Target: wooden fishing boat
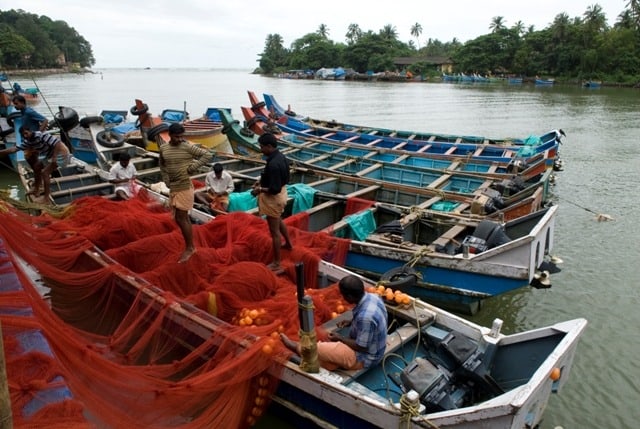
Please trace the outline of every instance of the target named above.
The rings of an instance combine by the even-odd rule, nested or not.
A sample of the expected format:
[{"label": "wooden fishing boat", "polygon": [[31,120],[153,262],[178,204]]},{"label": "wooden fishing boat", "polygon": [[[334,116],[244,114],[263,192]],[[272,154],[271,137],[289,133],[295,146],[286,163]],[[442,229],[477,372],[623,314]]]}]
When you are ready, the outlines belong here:
[{"label": "wooden fishing boat", "polygon": [[602,82],[601,81],[587,80],[582,83],[582,87],[587,88],[595,89],[596,88],[600,88],[602,84]]},{"label": "wooden fishing boat", "polygon": [[[347,159],[363,158],[387,164],[410,166],[437,173],[459,172],[467,174],[506,179],[511,178],[516,174],[522,177],[531,177],[542,173],[546,168],[545,154],[539,154],[528,159],[528,164],[523,160],[512,160],[506,164],[502,162],[463,158],[455,156],[448,157],[436,156],[421,152],[411,152],[401,149],[391,149],[348,142],[339,142],[294,134],[281,133],[278,128],[275,135],[280,138],[280,150],[286,152],[289,158],[310,163],[326,163],[318,157],[341,156]],[[220,116],[224,126],[223,130],[228,137],[236,153],[247,154],[260,153],[260,149],[254,136],[263,132],[269,129],[269,124],[256,115],[249,108],[242,108],[243,115],[250,118],[251,129],[241,125],[227,112],[221,112]]]},{"label": "wooden fishing boat", "polygon": [[346,142],[374,147],[405,150],[411,153],[418,152],[426,153],[438,157],[494,161],[508,163],[519,159],[526,162],[533,156],[542,153],[546,155],[548,168],[553,167],[557,157],[561,136],[565,133],[561,130],[553,130],[541,136],[532,136],[526,139],[508,139],[498,140],[481,137],[446,136],[406,131],[397,131],[328,122],[324,120],[325,125],[317,125],[319,121],[301,120],[285,113],[279,114],[281,107],[277,109],[272,96],[265,95],[265,100],[272,100],[268,103],[256,100],[255,94],[249,92],[252,105],[251,109],[242,109],[248,127],[255,132],[263,132],[254,128],[255,117],[274,125],[286,133],[312,137],[339,142]]},{"label": "wooden fishing boat", "polygon": [[[482,300],[532,283],[537,269],[549,258],[553,245],[553,229],[556,207],[542,212],[544,184],[551,172],[545,169],[541,177],[532,178],[531,184],[509,196],[504,185],[501,193],[488,187],[504,181],[481,176],[446,174],[431,175],[415,169],[413,176],[419,181],[381,180],[387,175],[397,175],[390,166],[375,166],[351,165],[342,158],[334,162],[341,168],[304,163],[292,169],[291,183],[308,186],[312,191],[312,205],[305,201],[310,192],[291,202],[291,216],[301,210],[292,210],[295,205],[303,207],[309,229],[352,239],[345,263],[352,269],[375,277],[400,276],[395,270],[413,262],[416,272],[403,277],[422,278],[411,292],[415,295],[460,311],[475,313],[479,308]],[[99,195],[110,199],[115,197],[115,185],[108,182],[108,172],[122,152],[127,152],[138,171],[138,179],[142,186],[150,187],[161,180],[157,155],[130,144],[124,143],[114,149],[95,144],[99,167],[92,167],[78,160],[58,170],[51,180],[51,202],[59,206],[67,205],[77,197]],[[245,191],[259,178],[264,162],[220,153],[214,161],[219,162],[240,182],[230,200],[230,211],[238,207],[243,211],[256,212],[256,200]],[[18,167],[25,189],[31,190],[32,171],[20,162]],[[345,210],[348,200],[356,197],[370,202],[356,213]],[[394,234],[376,233],[375,229],[394,221],[399,223],[399,231]],[[490,241],[490,236],[502,221],[509,221],[504,235],[498,235],[501,241]],[[480,228],[479,221],[492,212],[495,218],[490,225]],[[408,166],[393,167],[405,176],[412,172]],[[102,126],[95,121],[87,125],[91,133]],[[192,179],[203,181],[207,171],[202,171]],[[464,246],[465,240],[473,240],[470,253]],[[365,229],[355,227],[360,223],[366,225]],[[376,202],[375,210],[367,210]]]},{"label": "wooden fishing boat", "polygon": [[[519,428],[539,425],[551,394],[559,391],[568,381],[578,341],[587,323],[581,318],[509,335],[501,334],[502,320],[496,319],[491,327],[482,327],[413,298],[403,296],[400,304],[386,300],[390,326],[384,360],[371,368],[355,371],[317,369],[307,373],[310,365],[289,359],[286,349],[268,335],[280,322],[276,320],[265,325],[239,325],[231,319],[217,317],[161,286],[170,284],[160,275],[155,284],[140,274],[158,265],[156,259],[143,253],[156,237],[143,234],[147,229],[139,228],[140,236],[127,246],[127,257],[112,258],[65,224],[64,236],[33,233],[50,228],[45,225],[29,228],[13,212],[1,214],[0,231],[17,263],[45,331],[71,389],[97,425],[211,427],[222,420],[229,427],[251,427],[269,404],[304,422],[312,421],[325,427],[406,428]],[[339,321],[351,318],[348,310],[334,319],[321,311],[309,316],[309,307],[321,308],[336,290],[335,281],[351,272],[320,261],[315,278],[307,276],[310,266],[296,265],[295,275],[288,272],[280,276],[276,305],[284,321],[283,332],[297,337],[298,327],[290,323],[299,307],[300,321],[317,320],[309,332],[337,331]],[[230,232],[230,225],[246,225],[259,221],[255,216],[229,215],[197,228],[203,240],[207,231]],[[63,243],[78,249],[73,258],[61,252]],[[48,300],[37,300],[36,284],[47,291]],[[364,279],[370,293],[380,293],[373,283]],[[256,246],[243,238],[232,246]],[[269,302],[265,299],[248,304],[257,308]],[[201,242],[202,249],[215,247],[214,243]],[[102,235],[114,234],[106,223]],[[115,374],[127,374],[127,384]],[[313,282],[301,283],[302,273]],[[182,271],[178,265],[173,270],[178,277]],[[232,401],[236,406],[221,406]]]},{"label": "wooden fishing boat", "polygon": [[[373,278],[381,278],[418,297],[456,311],[473,314],[479,310],[483,300],[530,284],[537,286],[536,277],[539,268],[550,264],[557,206],[546,209],[541,208],[541,188],[532,196],[490,216],[476,215],[464,209],[470,205],[443,200],[441,196],[431,196],[377,182],[361,181],[348,176],[328,174],[295,166],[291,171],[290,197],[283,216],[289,225],[348,239],[350,248],[342,265]],[[227,159],[219,155],[216,160],[234,177],[236,191],[230,195],[229,212],[240,211],[257,214],[257,201],[250,193],[251,186],[260,177],[264,163],[241,158]],[[210,212],[207,207],[197,206],[192,212]]]},{"label": "wooden fishing boat", "polygon": [[[532,159],[530,167],[520,163],[503,164],[492,162],[435,159],[419,155],[408,156],[407,152],[378,149],[350,143],[342,144],[296,136],[284,136],[281,140],[284,152],[289,158],[309,168],[322,169],[341,174],[417,188],[426,192],[432,192],[436,189],[440,192],[458,194],[455,198],[468,199],[471,193],[478,195],[479,188],[487,189],[493,187],[496,192],[484,191],[497,197],[499,194],[508,199],[507,205],[532,194],[539,185],[543,188],[543,200],[545,200],[552,173],[546,167],[542,156]],[[249,148],[250,152],[259,147],[255,136],[251,135],[227,114],[222,114],[225,131],[236,147]],[[513,193],[503,191],[514,181],[522,183],[521,190]],[[521,176],[507,173],[520,166],[526,167]],[[259,131],[265,126],[259,119],[252,122],[252,126]],[[248,109],[242,110],[248,114]]]},{"label": "wooden fishing boat", "polygon": [[[0,270],[1,274],[0,289],[0,359],[0,370],[8,396],[2,396],[0,400],[4,425],[8,427],[25,427],[27,420],[32,427],[56,427],[60,425],[79,427],[87,423],[81,412],[72,412],[71,403],[80,410],[82,406],[75,401],[67,385],[56,371],[55,358],[43,333],[36,325],[27,322],[35,318],[11,258],[6,248],[4,240],[0,237]],[[36,363],[38,367],[27,380],[14,376],[22,373],[25,362]],[[59,410],[57,414],[52,410]]]},{"label": "wooden fishing boat", "polygon": [[138,117],[141,131],[142,146],[148,150],[158,152],[158,146],[155,137],[158,133],[165,142],[169,140],[168,134],[164,128],[160,133],[154,132],[154,138],[147,138],[148,132],[156,131],[164,124],[175,122],[180,122],[185,128],[185,138],[194,143],[199,144],[206,148],[214,149],[219,152],[230,153],[233,151],[226,137],[222,132],[222,124],[213,120],[208,116],[204,115],[200,118],[194,119],[189,119],[188,114],[185,110],[177,110],[165,109],[161,116],[154,117],[149,113],[147,105],[137,98],[135,104],[130,111]]},{"label": "wooden fishing boat", "polygon": [[550,86],[554,84],[555,84],[555,79],[544,79],[537,77],[535,79],[535,85],[544,86]]}]

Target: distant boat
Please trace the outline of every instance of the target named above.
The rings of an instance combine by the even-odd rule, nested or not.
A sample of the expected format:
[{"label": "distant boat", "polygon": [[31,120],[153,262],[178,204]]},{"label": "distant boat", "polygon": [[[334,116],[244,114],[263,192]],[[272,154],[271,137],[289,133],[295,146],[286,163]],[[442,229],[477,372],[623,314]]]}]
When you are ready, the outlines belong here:
[{"label": "distant boat", "polygon": [[152,67],[146,67],[143,69],[148,70],[152,69],[150,68]]},{"label": "distant boat", "polygon": [[589,80],[583,82],[582,85],[585,88],[600,88],[602,82],[600,81],[595,81]]},{"label": "distant boat", "polygon": [[521,77],[509,77],[507,81],[509,85],[510,84],[522,84],[523,82],[523,78]]},{"label": "distant boat", "polygon": [[537,78],[536,76],[535,83],[537,85],[552,85],[555,83],[555,79],[545,79]]}]

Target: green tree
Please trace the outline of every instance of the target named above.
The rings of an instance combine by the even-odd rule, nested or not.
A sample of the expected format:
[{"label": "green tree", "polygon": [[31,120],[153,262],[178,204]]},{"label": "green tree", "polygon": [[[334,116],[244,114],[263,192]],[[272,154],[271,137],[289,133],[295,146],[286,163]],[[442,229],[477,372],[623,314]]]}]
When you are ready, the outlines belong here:
[{"label": "green tree", "polygon": [[8,66],[16,68],[23,66],[25,63],[27,58],[29,58],[35,50],[35,47],[26,39],[15,31],[10,25],[1,22],[0,27],[0,52],[2,60],[2,66]]},{"label": "green tree", "polygon": [[635,30],[640,30],[640,0],[629,0],[627,4],[626,3],[627,10],[634,25]]},{"label": "green tree", "polygon": [[500,16],[495,16],[497,17],[493,17],[491,22],[489,26],[489,29],[494,33],[496,33],[504,29],[505,29],[505,24],[504,17]]},{"label": "green tree", "polygon": [[416,22],[413,26],[411,26],[410,32],[412,36],[416,39],[418,45],[418,49],[420,49],[420,45],[419,38],[421,35],[423,30],[422,25]]},{"label": "green tree", "polygon": [[265,41],[265,47],[263,52],[260,56],[259,63],[260,67],[264,73],[271,73],[278,69],[286,67],[288,62],[288,51],[284,48],[282,37],[278,34],[269,34]]},{"label": "green tree", "polygon": [[328,39],[329,33],[329,28],[324,24],[320,24],[319,29],[318,27],[317,34],[319,35],[324,39]]},{"label": "green tree", "polygon": [[348,43],[348,44],[352,44],[357,42],[362,35],[362,31],[358,25],[359,24],[352,23],[348,25],[348,30],[345,36]]}]

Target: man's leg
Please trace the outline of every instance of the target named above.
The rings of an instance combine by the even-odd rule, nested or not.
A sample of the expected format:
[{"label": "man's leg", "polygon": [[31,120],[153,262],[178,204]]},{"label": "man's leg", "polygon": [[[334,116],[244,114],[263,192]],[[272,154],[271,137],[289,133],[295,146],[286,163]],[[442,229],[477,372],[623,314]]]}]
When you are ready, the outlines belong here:
[{"label": "man's leg", "polygon": [[268,224],[269,230],[272,240],[273,260],[269,267],[273,269],[276,269],[280,267],[281,255],[281,246],[280,225],[281,217],[275,217],[267,216],[266,220]]},{"label": "man's leg", "polygon": [[284,221],[282,218],[279,218],[279,231],[282,236],[285,240],[285,244],[281,247],[288,250],[292,249],[292,245],[291,241],[289,237],[288,230]]},{"label": "man's leg", "polygon": [[185,262],[192,256],[195,251],[195,248],[193,242],[192,226],[188,216],[188,211],[183,210],[175,208],[175,219],[180,229],[184,239],[185,243],[185,249],[180,258],[178,262],[181,263]]}]

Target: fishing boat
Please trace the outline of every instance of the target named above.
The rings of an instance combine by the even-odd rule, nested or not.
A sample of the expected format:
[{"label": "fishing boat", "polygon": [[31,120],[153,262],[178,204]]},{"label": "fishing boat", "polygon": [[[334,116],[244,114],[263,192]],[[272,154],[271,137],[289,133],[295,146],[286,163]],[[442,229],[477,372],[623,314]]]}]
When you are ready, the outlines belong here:
[{"label": "fishing boat", "polygon": [[249,97],[252,104],[251,109],[243,108],[243,114],[249,128],[258,132],[253,126],[256,117],[278,127],[284,132],[301,136],[309,136],[337,142],[347,142],[375,147],[400,149],[410,152],[420,152],[442,157],[454,157],[503,162],[507,163],[516,159],[526,159],[541,153],[546,153],[548,167],[552,168],[556,162],[561,137],[565,132],[561,130],[553,130],[541,136],[531,136],[525,139],[507,139],[497,140],[480,137],[447,136],[407,131],[397,131],[351,125],[346,125],[324,121],[325,125],[319,125],[308,120],[302,120],[286,113],[280,114],[281,108],[277,108],[272,96],[265,95],[265,101],[256,101],[255,93],[249,92]]},{"label": "fishing boat", "polygon": [[[433,175],[415,169],[412,180],[380,180],[387,176],[411,174],[410,167],[401,166],[350,164],[343,159],[336,159],[334,169],[325,164],[305,163],[292,171],[292,183],[309,186],[296,204],[304,209],[310,229],[352,239],[345,262],[351,269],[377,277],[412,277],[417,285],[413,294],[471,314],[478,310],[483,299],[532,283],[537,269],[549,258],[553,243],[553,229],[556,207],[541,212],[545,179],[537,177],[511,195],[503,180],[449,173]],[[62,207],[80,196],[98,195],[110,199],[115,198],[115,185],[108,182],[108,172],[122,152],[127,152],[138,171],[140,186],[150,187],[161,180],[157,155],[128,143],[111,148],[95,144],[99,167],[93,167],[77,160],[58,170],[51,180],[51,203]],[[237,187],[238,191],[249,188],[258,178],[265,163],[241,157],[219,154],[214,161],[222,163],[229,172],[245,184]],[[256,201],[246,192],[235,192],[230,199],[230,210],[256,211]],[[18,169],[26,190],[31,190],[33,172],[23,163],[18,163]],[[350,198],[358,198],[368,202],[357,213],[343,208]],[[376,228],[394,221],[399,223],[399,231],[394,234],[376,233]],[[480,229],[479,221],[492,212],[496,216],[490,225]],[[489,239],[503,221],[508,221],[505,233]],[[415,272],[395,272],[411,262],[415,265]],[[101,126],[98,122],[91,122],[87,126],[92,133]],[[391,210],[381,207],[370,210],[374,203],[390,205]],[[203,181],[207,171],[202,171],[192,179]],[[464,246],[465,240],[473,240],[470,253]],[[490,189],[490,185],[501,185],[501,191]],[[414,288],[415,284],[403,284],[406,289]],[[548,177],[551,171],[545,170],[541,177]],[[314,205],[304,202],[310,198]],[[230,128],[237,131],[237,123]]]},{"label": "fishing boat", "polygon": [[[82,405],[75,400],[57,369],[54,355],[42,332],[35,323],[30,323],[35,317],[12,260],[2,238],[0,238],[0,327],[0,373],[8,394],[0,399],[0,407],[2,411],[3,425],[10,427],[26,427],[27,423],[33,427],[62,427],[62,425],[78,427],[89,427],[86,419],[82,414]],[[18,374],[23,375],[24,367],[37,364],[37,371],[33,371],[28,379],[13,376]]]},{"label": "fishing boat", "polygon": [[535,85],[540,86],[550,86],[554,84],[555,84],[555,79],[545,79],[537,77],[535,79]]},{"label": "fishing boat", "polygon": [[[181,110],[173,109],[165,109],[160,116],[154,116],[149,113],[148,106],[142,100],[136,99],[135,104],[130,110],[131,113],[137,116],[140,126],[140,133],[141,145],[148,150],[158,152],[158,145],[155,138],[159,134],[163,141],[169,141],[166,125],[175,122],[181,123],[185,128],[184,137],[194,143],[199,144],[206,148],[214,149],[220,152],[232,153],[232,149],[226,137],[222,132],[222,123],[213,120],[206,114],[199,118],[194,119],[190,119],[186,109]],[[153,135],[153,138],[148,138],[147,135],[150,131]]]},{"label": "fishing boat", "polygon": [[[47,225],[11,210],[1,213],[0,233],[6,240],[38,318],[72,393],[84,406],[92,421],[100,426],[251,427],[270,404],[294,418],[328,427],[491,428],[519,428],[539,425],[551,394],[559,391],[568,381],[578,341],[587,323],[581,318],[509,335],[501,333],[501,321],[496,319],[491,327],[482,327],[421,301],[397,294],[385,302],[390,321],[385,358],[373,367],[357,371],[329,370],[296,360],[271,334],[281,332],[297,339],[299,332],[321,338],[351,316],[349,308],[332,318],[341,305],[335,282],[350,272],[329,263],[302,258],[303,236],[295,236],[293,251],[285,257],[285,273],[276,275],[259,264],[269,256],[255,251],[269,247],[270,237],[261,219],[244,214],[226,215],[194,228],[199,250],[186,265],[167,263],[167,255],[179,254],[178,230],[157,233],[172,222],[170,214],[151,211],[147,203],[132,201],[117,203],[96,199],[83,199],[67,219],[51,220]],[[368,293],[380,293],[381,289],[364,278]],[[112,220],[88,231],[86,226],[106,217]],[[46,291],[47,299],[41,299],[36,284]],[[259,285],[273,293],[257,294]],[[237,259],[241,255],[252,255],[250,260]],[[106,251],[94,245],[102,242]]]},{"label": "fishing boat", "polygon": [[588,81],[583,81],[582,86],[582,87],[587,88],[595,89],[601,87],[602,83],[601,81],[587,80]]},{"label": "fishing boat", "polygon": [[[296,135],[282,135],[280,139],[280,149],[291,160],[310,169],[320,169],[341,174],[417,188],[434,196],[433,191],[436,187],[441,192],[457,190],[464,194],[474,193],[481,187],[485,189],[494,187],[493,191],[486,190],[486,194],[492,193],[494,197],[505,197],[508,201],[497,205],[505,207],[522,198],[531,195],[539,185],[543,188],[542,202],[546,201],[547,192],[552,175],[547,171],[543,154],[530,160],[530,166],[523,163],[502,163],[481,161],[465,161],[455,158],[449,160],[411,153],[400,150],[389,150],[349,143],[338,143],[303,137]],[[229,113],[220,112],[226,134],[235,148],[243,148],[251,154],[260,149],[255,134],[235,121]],[[458,186],[447,187],[446,182],[456,177],[462,179]],[[251,125],[260,131],[265,125],[259,119]],[[513,189],[514,181],[521,183],[518,190]],[[491,198],[485,195],[484,199],[488,202]],[[506,188],[512,188],[513,192],[509,191],[505,192]]]},{"label": "fishing boat", "polygon": [[[475,215],[464,210],[468,205],[444,199],[437,195],[427,195],[374,181],[362,181],[343,175],[330,174],[297,166],[291,172],[290,198],[283,215],[287,224],[310,231],[324,233],[349,240],[348,252],[339,262],[350,269],[374,278],[381,278],[412,295],[456,311],[472,314],[480,310],[483,299],[531,284],[537,287],[536,276],[539,268],[550,263],[557,206],[545,209],[541,207],[541,190],[503,211],[495,212],[492,216]],[[230,195],[229,210],[257,214],[257,201],[250,193],[251,186],[259,178],[264,163],[241,158],[224,160],[221,154],[216,160],[234,177],[236,191]],[[197,207],[193,212],[208,211],[207,207]]]}]

